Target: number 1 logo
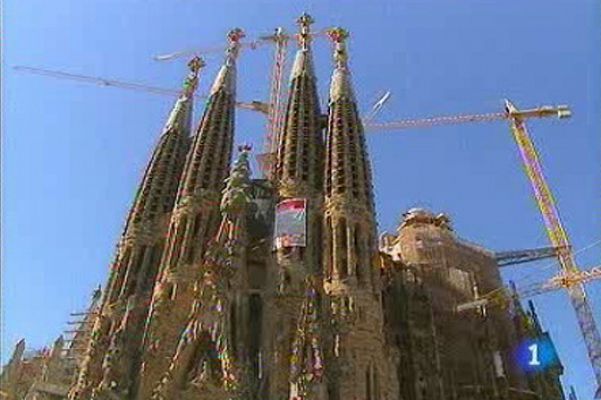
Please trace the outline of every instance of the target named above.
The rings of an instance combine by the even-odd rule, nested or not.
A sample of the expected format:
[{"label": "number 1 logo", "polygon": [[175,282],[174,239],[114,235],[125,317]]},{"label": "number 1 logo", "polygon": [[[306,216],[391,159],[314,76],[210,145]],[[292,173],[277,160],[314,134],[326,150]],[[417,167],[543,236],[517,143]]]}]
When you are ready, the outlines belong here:
[{"label": "number 1 logo", "polygon": [[528,347],[531,353],[531,357],[528,364],[531,366],[540,366],[540,362],[538,358],[538,344],[535,343]]}]

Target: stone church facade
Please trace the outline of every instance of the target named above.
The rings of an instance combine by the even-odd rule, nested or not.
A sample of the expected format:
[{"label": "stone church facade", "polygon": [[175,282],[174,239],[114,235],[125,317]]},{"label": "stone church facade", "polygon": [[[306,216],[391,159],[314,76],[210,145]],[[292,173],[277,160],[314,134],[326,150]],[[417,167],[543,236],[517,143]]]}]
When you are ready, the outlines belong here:
[{"label": "stone church facade", "polygon": [[242,30],[231,30],[225,62],[215,77],[200,122],[193,132],[192,113],[194,94],[203,64],[197,57],[190,62],[190,71],[146,169],[127,219],[102,296],[96,295],[74,341],[67,344],[58,339],[52,350],[27,357],[21,341],[1,377],[3,397],[9,399],[110,400],[114,399],[309,400],[563,400],[560,364],[542,372],[524,372],[512,356],[519,342],[546,335],[532,306],[526,311],[518,301],[507,308],[480,307],[458,314],[455,307],[504,286],[493,253],[457,237],[447,216],[415,208],[404,214],[396,234],[378,234],[370,161],[350,73],[346,31],[338,27],[328,32],[334,46],[334,61],[327,110],[321,110],[311,48],[311,17],[305,14],[299,18],[298,48],[293,63],[282,125],[269,179],[251,179],[248,146],[235,150],[236,68]]}]

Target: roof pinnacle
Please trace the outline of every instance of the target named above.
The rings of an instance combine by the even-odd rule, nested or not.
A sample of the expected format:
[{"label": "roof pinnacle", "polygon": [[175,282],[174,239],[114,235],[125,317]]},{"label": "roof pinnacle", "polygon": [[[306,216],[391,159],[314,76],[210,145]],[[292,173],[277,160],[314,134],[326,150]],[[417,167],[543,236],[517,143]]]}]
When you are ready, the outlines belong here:
[{"label": "roof pinnacle", "polygon": [[232,219],[241,213],[245,210],[250,201],[249,193],[250,177],[250,168],[249,157],[252,147],[248,144],[243,144],[238,147],[239,154],[231,170],[230,174],[226,180],[226,186],[223,191],[223,195],[220,207],[226,218]]},{"label": "roof pinnacle", "polygon": [[346,68],[346,64],[348,60],[348,55],[346,47],[346,40],[349,36],[348,31],[340,27],[336,27],[328,30],[328,35],[335,45],[334,59],[337,68]]},{"label": "roof pinnacle", "polygon": [[308,47],[311,41],[310,25],[314,23],[314,19],[307,13],[303,13],[296,21],[299,26],[300,30],[299,34],[297,36],[299,43],[300,47],[304,50],[308,49]]},{"label": "roof pinnacle", "polygon": [[334,52],[333,56],[335,66],[330,87],[330,101],[335,101],[343,97],[347,97],[354,101],[355,100],[350,77],[350,71],[348,67],[348,54],[346,46],[346,40],[349,36],[349,32],[340,27],[335,27],[328,30],[327,34],[334,44]]},{"label": "roof pinnacle", "polygon": [[196,89],[198,84],[198,78],[200,70],[206,65],[203,59],[195,55],[187,64],[190,70],[190,72],[186,78],[184,84],[184,90],[183,92],[186,97],[190,97]]},{"label": "roof pinnacle", "polygon": [[235,62],[237,57],[238,57],[241,46],[240,40],[246,36],[243,30],[239,28],[234,28],[228,32],[227,37],[229,42],[227,47],[225,61],[219,71],[211,88],[210,95],[215,94],[219,89],[224,89],[231,94],[235,94]]},{"label": "roof pinnacle", "polygon": [[229,43],[228,47],[226,51],[227,59],[228,64],[234,61],[237,56],[238,56],[240,48],[240,40],[246,36],[243,30],[239,28],[234,28],[228,32],[227,36]]}]

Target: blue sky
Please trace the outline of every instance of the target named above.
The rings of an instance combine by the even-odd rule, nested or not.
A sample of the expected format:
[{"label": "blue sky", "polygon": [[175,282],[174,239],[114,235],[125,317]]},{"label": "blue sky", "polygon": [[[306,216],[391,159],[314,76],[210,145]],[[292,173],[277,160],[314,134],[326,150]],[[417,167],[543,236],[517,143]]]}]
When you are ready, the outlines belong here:
[{"label": "blue sky", "polygon": [[[15,342],[24,336],[32,348],[48,344],[65,329],[69,313],[84,308],[94,287],[106,279],[110,259],[141,174],[172,103],[172,98],[26,74],[9,69],[14,65],[26,65],[174,88],[178,88],[185,73],[185,60],[168,63],[153,62],[152,55],[194,47],[215,47],[231,27],[243,27],[251,37],[270,32],[278,25],[294,31],[294,19],[304,10],[314,15],[317,29],[339,24],[351,31],[351,65],[360,106],[366,111],[385,89],[393,93],[379,121],[435,115],[500,111],[503,97],[511,98],[518,106],[529,107],[546,104],[570,104],[575,115],[570,121],[532,121],[530,127],[573,245],[577,250],[601,239],[601,209],[598,205],[601,185],[601,3],[595,0],[415,1],[244,1],[156,0],[14,1],[4,2],[3,113],[2,302],[2,362],[6,361]],[[507,125],[501,122],[371,134],[368,139],[375,177],[379,229],[393,231],[402,212],[415,205],[449,213],[460,236],[499,251],[548,245],[547,238]],[[574,385],[582,399],[591,399],[594,386],[583,343],[565,292],[535,298],[544,326],[550,330],[566,369],[564,383]],[[266,99],[271,52],[268,48],[243,53],[239,65],[239,99]],[[237,142],[248,141],[260,149],[265,125],[261,115],[240,110],[237,117]],[[521,284],[545,280],[556,271],[550,260],[506,270],[503,274]],[[331,68],[330,45],[320,40],[314,44],[320,89],[324,99]],[[583,268],[601,264],[601,245],[577,254]],[[213,54],[201,79],[201,91],[206,91],[222,58]],[[601,282],[587,285],[597,320],[601,324]]]}]

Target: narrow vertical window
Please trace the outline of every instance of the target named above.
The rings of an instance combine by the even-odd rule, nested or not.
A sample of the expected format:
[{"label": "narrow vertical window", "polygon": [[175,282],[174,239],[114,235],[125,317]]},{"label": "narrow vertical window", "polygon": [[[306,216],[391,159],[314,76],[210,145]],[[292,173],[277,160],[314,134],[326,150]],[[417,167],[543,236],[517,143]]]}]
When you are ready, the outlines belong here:
[{"label": "narrow vertical window", "polygon": [[365,376],[366,400],[374,400],[372,396],[371,376],[370,370],[370,366],[368,366],[365,372]]},{"label": "narrow vertical window", "polygon": [[182,216],[182,218],[177,225],[175,229],[175,235],[171,245],[170,254],[170,261],[167,266],[167,267],[172,269],[176,268],[177,264],[179,260],[179,256],[181,249],[181,241],[182,241],[185,228],[186,218]]},{"label": "narrow vertical window", "polygon": [[333,275],[333,229],[331,221],[331,217],[327,216],[325,220],[326,238],[326,249],[327,253],[326,256],[325,275],[326,279],[332,279]]},{"label": "narrow vertical window", "polygon": [[128,273],[126,285],[127,285],[124,291],[125,296],[128,297],[134,293],[137,285],[138,280],[138,276],[141,270],[147,248],[146,246],[141,246],[136,256],[132,261],[129,272]]},{"label": "narrow vertical window", "polygon": [[322,246],[323,241],[322,236],[322,226],[319,222],[315,224],[315,231],[316,235],[315,242],[317,243],[316,250],[316,261],[315,259],[316,264],[315,266],[316,270],[314,272],[319,274],[323,273],[323,272],[319,270],[321,265],[322,265],[322,255],[323,251]]},{"label": "narrow vertical window", "polygon": [[200,212],[195,217],[192,224],[191,228],[190,239],[187,246],[186,263],[193,263],[195,257],[197,245],[198,236],[198,232],[200,227],[202,215]]},{"label": "narrow vertical window", "polygon": [[337,270],[339,279],[345,279],[348,274],[348,264],[347,260],[348,256],[347,235],[346,220],[343,218],[338,221],[337,228],[337,239],[335,245],[338,252],[338,261]]},{"label": "narrow vertical window", "polygon": [[374,400],[380,400],[380,390],[379,381],[378,368],[374,366],[373,371],[373,376],[374,396]]},{"label": "narrow vertical window", "polygon": [[112,292],[110,297],[111,301],[115,301],[120,293],[122,289],[123,281],[124,281],[131,255],[131,247],[128,246],[126,250],[122,259],[116,263],[115,262],[114,268],[117,268],[115,280]]},{"label": "narrow vertical window", "polygon": [[374,268],[372,264],[372,238],[371,234],[368,234],[365,243],[364,260],[366,272],[366,278],[372,285],[375,284]]},{"label": "narrow vertical window", "polygon": [[142,289],[143,291],[151,289],[154,283],[158,270],[160,262],[160,257],[162,250],[163,243],[156,243],[152,248],[152,252],[150,258],[149,265],[145,274],[143,278],[143,285]]},{"label": "narrow vertical window", "polygon": [[364,264],[362,248],[362,242],[361,229],[360,224],[356,223],[354,231],[354,241],[355,263],[355,267],[358,283],[364,283],[365,277],[363,272]]},{"label": "narrow vertical window", "polygon": [[236,354],[237,344],[237,336],[238,338],[237,329],[238,326],[237,321],[237,303],[235,298],[230,306],[230,335],[231,347],[234,355]]}]

